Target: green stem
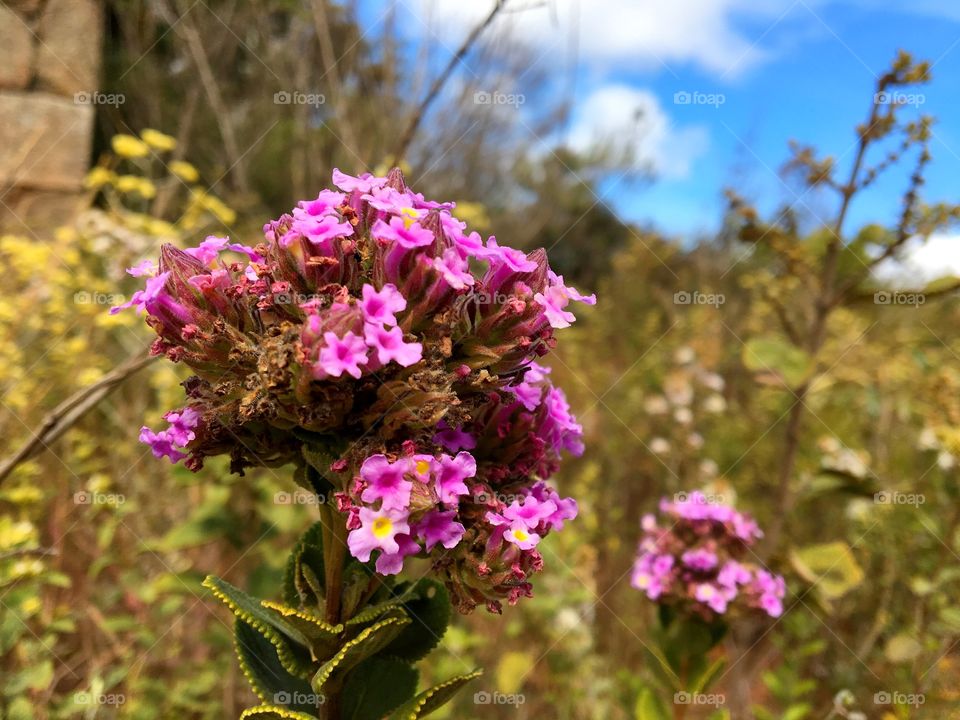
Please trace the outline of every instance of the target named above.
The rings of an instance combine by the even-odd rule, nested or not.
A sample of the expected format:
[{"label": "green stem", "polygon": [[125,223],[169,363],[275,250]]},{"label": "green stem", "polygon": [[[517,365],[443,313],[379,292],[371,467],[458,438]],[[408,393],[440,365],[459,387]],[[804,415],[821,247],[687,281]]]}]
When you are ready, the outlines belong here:
[{"label": "green stem", "polygon": [[[332,506],[325,504],[320,507],[323,535],[324,568],[325,574],[325,616],[328,623],[335,625],[340,623],[343,572],[346,555],[346,526],[342,517]],[[340,720],[341,714],[339,692],[331,692],[325,695],[323,703],[317,706],[322,720]]]}]

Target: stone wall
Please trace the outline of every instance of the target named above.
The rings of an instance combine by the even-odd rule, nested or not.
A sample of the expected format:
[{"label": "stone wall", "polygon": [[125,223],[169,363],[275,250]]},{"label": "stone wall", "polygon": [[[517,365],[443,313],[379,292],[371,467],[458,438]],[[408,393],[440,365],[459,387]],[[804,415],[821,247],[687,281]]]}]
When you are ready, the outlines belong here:
[{"label": "stone wall", "polygon": [[82,183],[90,158],[94,115],[102,50],[102,26],[103,10],[98,0],[0,0],[0,230],[48,229],[66,221],[84,202]]}]

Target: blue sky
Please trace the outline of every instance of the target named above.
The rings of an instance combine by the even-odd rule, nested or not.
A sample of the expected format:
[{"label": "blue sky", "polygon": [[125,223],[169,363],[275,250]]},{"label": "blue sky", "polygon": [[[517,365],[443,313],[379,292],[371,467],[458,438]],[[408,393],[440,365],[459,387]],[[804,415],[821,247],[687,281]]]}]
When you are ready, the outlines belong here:
[{"label": "blue sky", "polygon": [[[795,188],[783,184],[776,173],[787,156],[787,142],[791,137],[841,159],[841,167],[848,167],[855,146],[854,125],[866,118],[876,79],[900,47],[934,63],[934,82],[923,90],[921,111],[938,116],[926,191],[927,199],[960,200],[956,179],[960,176],[960,21],[960,3],[949,0],[677,0],[550,0],[544,3],[510,0],[515,5],[533,8],[504,16],[492,30],[521,38],[535,49],[538,62],[557,68],[557,82],[563,82],[562,67],[575,57],[577,86],[573,119],[565,139],[577,147],[595,138],[637,133],[644,158],[657,169],[658,178],[651,186],[619,181],[612,175],[602,187],[602,199],[627,219],[685,238],[716,229],[721,216],[723,187],[733,186],[768,210],[789,201],[811,217],[830,218],[830,199],[810,193],[798,201]],[[457,46],[467,29],[491,7],[483,0],[403,0],[396,7],[411,17],[400,25],[438,41],[440,58]],[[901,173],[880,183],[851,210],[852,223],[894,220],[906,175]],[[676,92],[722,95],[722,105],[676,104]],[[638,107],[644,112],[642,131],[630,124]],[[578,54],[570,55],[571,37],[577,37]]]}]

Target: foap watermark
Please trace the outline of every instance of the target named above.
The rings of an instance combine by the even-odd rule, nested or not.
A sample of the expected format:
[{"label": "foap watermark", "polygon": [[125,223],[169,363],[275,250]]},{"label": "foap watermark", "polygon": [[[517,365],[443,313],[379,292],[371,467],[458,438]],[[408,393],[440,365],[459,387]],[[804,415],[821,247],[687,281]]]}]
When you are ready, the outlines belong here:
[{"label": "foap watermark", "polygon": [[730,504],[726,495],[715,493],[705,493],[699,492],[694,495],[681,491],[674,494],[673,498],[676,503],[694,502],[699,504],[710,505],[725,505]]},{"label": "foap watermark", "polygon": [[673,99],[674,105],[702,105],[711,106],[718,108],[726,102],[725,94],[719,93],[708,93],[697,91],[679,91],[674,93]]},{"label": "foap watermark", "polygon": [[106,305],[114,306],[122,304],[126,302],[126,296],[121,294],[83,291],[79,291],[74,294],[74,300],[75,304],[83,304]]},{"label": "foap watermark", "polygon": [[320,93],[308,93],[300,91],[284,91],[274,92],[274,104],[279,105],[307,105],[317,107],[325,104],[325,95]]},{"label": "foap watermark", "polygon": [[95,693],[82,691],[75,693],[73,697],[75,704],[79,705],[88,706],[98,705],[118,707],[125,704],[127,698],[122,694]]},{"label": "foap watermark", "polygon": [[874,295],[874,304],[881,305],[911,305],[917,308],[925,303],[925,294],[914,292],[884,291],[877,291]]},{"label": "foap watermark", "polygon": [[720,694],[693,693],[682,691],[674,694],[674,705],[689,705],[702,706],[719,707],[725,704],[725,696]]},{"label": "foap watermark", "polygon": [[508,694],[495,691],[491,693],[486,691],[479,691],[474,694],[474,704],[479,705],[512,705],[518,707],[525,703],[525,695],[516,693]]},{"label": "foap watermark", "polygon": [[889,705],[908,706],[916,708],[925,704],[925,695],[921,693],[905,693],[894,691],[881,691],[874,694],[874,704],[879,705]]},{"label": "foap watermark", "polygon": [[502,503],[506,505],[510,505],[516,501],[522,501],[528,496],[520,494],[513,494],[493,492],[487,492],[482,490],[473,494],[472,498],[475,503],[482,504]]},{"label": "foap watermark", "polygon": [[498,292],[470,291],[463,296],[464,300],[471,300],[482,305],[486,304],[503,305],[508,303],[517,298],[515,294],[509,294]]},{"label": "foap watermark", "polygon": [[501,105],[512,106],[518,109],[525,103],[525,95],[514,93],[507,93],[496,91],[479,91],[474,93],[473,100],[475,105]]},{"label": "foap watermark", "polygon": [[76,505],[101,505],[118,506],[125,503],[125,495],[116,493],[106,493],[91,491],[79,491],[74,493],[73,500]]},{"label": "foap watermark", "polygon": [[321,694],[312,693],[280,691],[274,694],[273,698],[273,702],[278,705],[289,706],[294,705],[316,707],[324,704],[326,700],[325,696]]},{"label": "foap watermark", "polygon": [[674,304],[679,305],[707,305],[717,307],[725,303],[725,295],[717,293],[702,293],[695,290],[693,291],[679,291],[674,294]]},{"label": "foap watermark", "polygon": [[290,291],[273,292],[272,300],[275,305],[294,305],[299,306],[315,300],[320,296],[313,294],[308,294]]},{"label": "foap watermark", "polygon": [[874,98],[875,105],[901,105],[917,107],[924,105],[926,101],[925,95],[921,93],[909,93],[895,90],[875,93]]},{"label": "foap watermark", "polygon": [[905,505],[917,507],[921,505],[925,504],[925,495],[918,493],[906,493],[895,491],[882,491],[875,493],[874,498],[875,504],[888,505]]},{"label": "foap watermark", "polygon": [[121,93],[104,93],[96,91],[90,92],[83,91],[74,93],[74,103],[77,105],[98,105],[118,107],[124,104],[126,100],[125,95]]},{"label": "foap watermark", "polygon": [[274,494],[274,505],[295,505],[318,506],[326,504],[327,500],[326,496],[322,494],[311,493],[305,490],[296,490],[292,492],[281,491]]}]

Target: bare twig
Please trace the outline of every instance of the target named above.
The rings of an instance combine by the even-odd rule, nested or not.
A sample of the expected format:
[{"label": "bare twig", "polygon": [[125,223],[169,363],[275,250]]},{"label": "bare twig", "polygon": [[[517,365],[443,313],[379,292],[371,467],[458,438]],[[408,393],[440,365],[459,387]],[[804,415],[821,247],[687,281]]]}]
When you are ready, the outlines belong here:
[{"label": "bare twig", "polygon": [[249,190],[244,154],[240,150],[231,114],[221,92],[220,86],[213,71],[205,45],[196,26],[188,12],[181,15],[178,21],[164,4],[160,4],[169,18],[174,17],[173,24],[178,26],[178,31],[183,35],[199,75],[200,80],[212,109],[229,159],[229,172],[235,179],[239,192],[246,194]]},{"label": "bare twig", "polygon": [[399,141],[395,150],[392,154],[390,164],[395,165],[401,162],[409,148],[428,109],[451,76],[454,70],[480,36],[503,8],[506,0],[497,0],[490,12],[470,33],[444,69],[433,82],[427,94],[418,106]]},{"label": "bare twig", "polygon": [[333,105],[338,127],[341,133],[345,145],[355,154],[362,156],[362,149],[357,142],[357,137],[350,119],[343,92],[343,85],[333,47],[333,42],[327,15],[327,0],[313,0],[312,7],[314,23],[317,34],[324,67],[323,77],[327,78],[333,95]]},{"label": "bare twig", "polygon": [[147,355],[145,348],[131,357],[106,375],[96,383],[80,390],[61,403],[46,416],[36,430],[31,432],[31,437],[21,446],[19,450],[0,464],[0,484],[4,481],[17,466],[35,456],[45,449],[117,388],[125,380],[157,358]]}]

